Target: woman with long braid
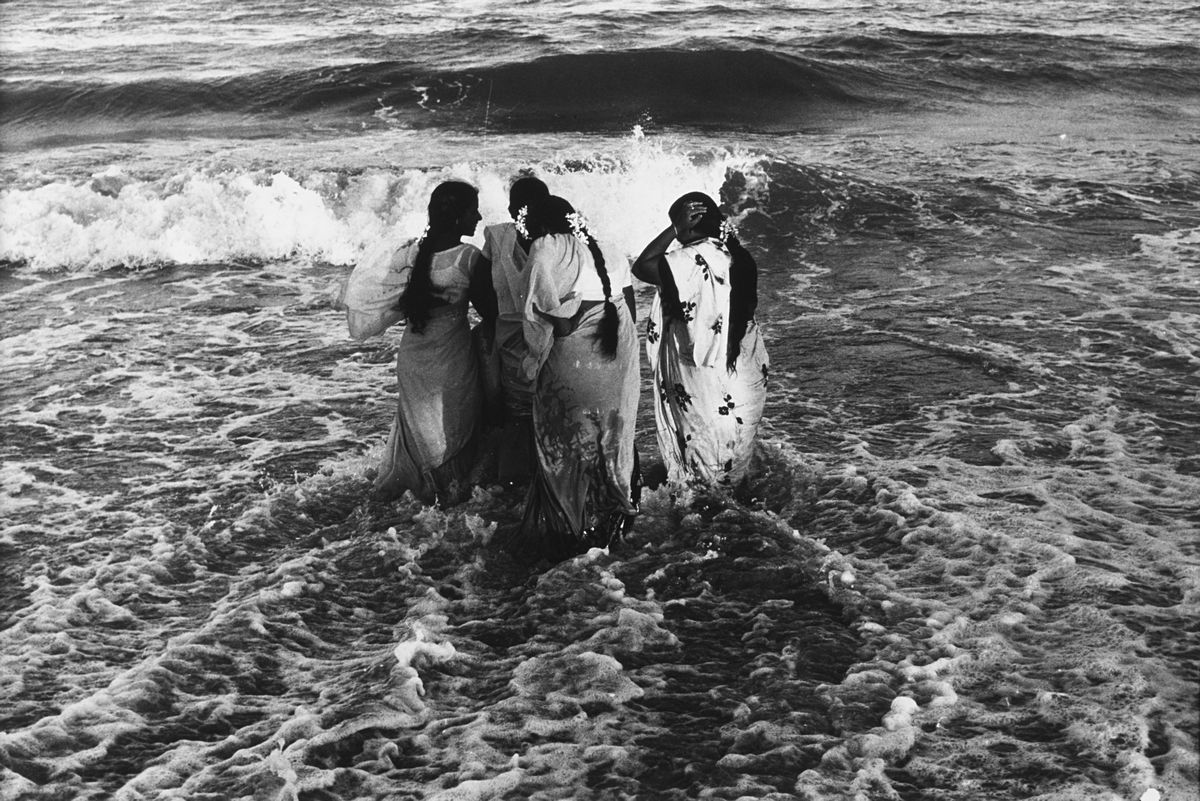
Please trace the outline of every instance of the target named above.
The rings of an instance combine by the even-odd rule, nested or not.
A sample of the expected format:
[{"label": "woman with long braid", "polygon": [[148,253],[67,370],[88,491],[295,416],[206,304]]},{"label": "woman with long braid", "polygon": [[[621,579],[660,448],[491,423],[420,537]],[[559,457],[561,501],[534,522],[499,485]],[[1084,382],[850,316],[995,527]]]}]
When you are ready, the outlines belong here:
[{"label": "woman with long braid", "polygon": [[[733,487],[745,478],[765,402],[769,360],[754,314],[757,304],[757,263],[740,243],[733,226],[710,196],[695,191],[678,198],[669,209],[670,225],[648,244],[633,265],[634,276],[659,287],[647,326],[647,350],[653,374],[658,442],[670,480],[681,484],[694,479],[710,485]],[[669,249],[674,240],[681,246]]]},{"label": "woman with long braid", "polygon": [[388,499],[410,490],[423,501],[455,502],[468,491],[468,475],[475,462],[482,409],[481,379],[477,353],[473,347],[467,314],[469,301],[487,324],[495,319],[495,298],[480,250],[460,239],[473,235],[480,220],[477,189],[463,182],[447,181],[433,189],[428,206],[428,227],[423,236],[395,253],[394,262],[412,267],[406,286],[395,308],[408,323],[397,354],[398,401],[397,411],[374,489],[377,497]]},{"label": "woman with long braid", "polygon": [[637,340],[632,314],[620,295],[628,280],[625,265],[608,265],[582,217],[563,198],[552,196],[531,203],[520,224],[533,243],[529,253],[529,285],[525,308],[524,331],[529,352],[524,361],[526,374],[535,380],[533,417],[538,468],[530,487],[521,524],[506,534],[506,548],[522,559],[557,561],[596,547],[605,547],[618,541],[636,513],[638,483],[634,433],[639,390]]}]

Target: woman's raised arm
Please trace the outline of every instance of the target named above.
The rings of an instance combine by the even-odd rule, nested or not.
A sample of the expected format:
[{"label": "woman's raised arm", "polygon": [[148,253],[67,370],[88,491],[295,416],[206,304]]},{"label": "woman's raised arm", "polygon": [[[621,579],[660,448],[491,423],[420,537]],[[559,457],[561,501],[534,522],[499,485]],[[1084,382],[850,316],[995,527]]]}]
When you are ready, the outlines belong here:
[{"label": "woman's raised arm", "polygon": [[674,226],[668,226],[645,247],[633,264],[631,269],[634,276],[644,282],[658,286],[662,283],[661,272],[664,262],[663,257],[675,236]]}]

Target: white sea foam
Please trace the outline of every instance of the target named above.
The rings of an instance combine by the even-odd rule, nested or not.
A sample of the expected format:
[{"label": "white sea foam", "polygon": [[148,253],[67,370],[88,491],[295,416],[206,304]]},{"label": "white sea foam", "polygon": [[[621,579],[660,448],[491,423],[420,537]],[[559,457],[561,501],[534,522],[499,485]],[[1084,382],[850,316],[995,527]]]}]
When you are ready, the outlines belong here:
[{"label": "white sea foam", "polygon": [[[519,169],[533,169],[588,216],[598,237],[615,252],[630,258],[667,223],[664,210],[677,195],[700,188],[716,198],[730,168],[747,174],[749,191],[758,191],[765,181],[752,155],[730,152],[690,153],[635,136],[602,148],[559,152],[540,162],[480,165],[465,162],[436,170],[369,171],[351,175],[212,168],[187,170],[162,180],[145,181],[110,167],[79,183],[57,181],[27,188],[9,188],[0,193],[0,259],[25,262],[33,269],[100,269],[119,265],[132,266],[216,263],[233,259],[274,260],[297,256],[338,264],[351,264],[372,242],[416,235],[424,228],[428,194],[439,181],[455,177],[478,185],[485,224],[507,219],[507,185]],[[482,243],[482,227],[473,240]]]},{"label": "white sea foam", "polygon": [[[1200,260],[1200,228],[1174,230],[1160,234],[1139,233],[1134,235],[1134,239],[1138,242],[1142,252],[1164,267],[1194,271],[1196,265]],[[1189,282],[1193,285],[1200,283],[1200,278],[1193,275]]]},{"label": "white sea foam", "polygon": [[[647,796],[656,780],[722,797],[883,798],[941,788],[972,798],[1183,798],[1196,787],[1194,692],[1186,660],[1200,599],[1193,519],[1200,487],[1185,448],[1195,430],[1194,228],[1130,236],[1099,222],[1081,231],[1024,216],[1022,204],[1104,211],[1086,191],[1031,180],[1007,191],[1021,143],[940,154],[815,134],[788,146],[818,166],[784,181],[754,155],[668,137],[480,136],[393,130],[359,137],[170,141],[6,154],[10,180],[0,201],[0,258],[30,260],[5,271],[5,436],[3,559],[22,579],[7,589],[0,686],[12,701],[3,792],[39,792],[23,775],[49,777],[58,795],[96,795],[124,776],[119,799],[342,793],[359,797],[507,794]],[[364,501],[393,409],[395,333],[357,346],[319,296],[369,242],[419,232],[430,188],[448,176],[477,184],[486,222],[504,219],[507,181],[528,167],[587,213],[609,253],[632,255],[666,224],[663,209],[682,190],[731,191],[763,253],[759,309],[776,363],[755,498],[716,516],[699,491],[648,490],[628,544],[591,552],[530,580],[486,547],[521,505],[499,488],[479,487],[463,508],[425,508],[409,497],[382,508]],[[912,184],[971,218],[946,225],[871,204],[913,199]],[[1074,135],[1046,158],[1055,170],[1104,159],[1115,174],[1131,157],[1091,152]],[[1122,201],[1160,206],[1148,192],[1128,191]],[[825,163],[884,176],[868,182]],[[120,263],[163,270],[97,272]]]}]

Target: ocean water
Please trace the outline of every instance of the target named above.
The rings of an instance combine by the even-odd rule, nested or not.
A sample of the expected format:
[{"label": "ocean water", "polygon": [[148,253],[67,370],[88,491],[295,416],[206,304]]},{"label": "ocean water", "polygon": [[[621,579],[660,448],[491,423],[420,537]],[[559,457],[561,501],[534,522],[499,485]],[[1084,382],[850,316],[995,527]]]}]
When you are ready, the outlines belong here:
[{"label": "ocean water", "polygon": [[[995,0],[451,2],[6,2],[0,21],[0,799],[630,799],[1194,801],[1200,790],[1200,5],[1176,0]],[[394,407],[396,332],[355,344],[327,292],[373,242],[419,233],[430,188],[449,176],[478,185],[485,223],[504,219],[508,181],[530,169],[585,212],[606,248],[631,257],[666,224],[666,205],[692,188],[721,197],[761,265],[759,307],[774,370],[751,491],[733,498],[662,489],[646,492],[636,529],[622,546],[535,571],[511,563],[490,544],[496,529],[521,515],[520,495],[488,485],[459,507],[368,503],[367,492]],[[638,439],[645,461],[656,458],[649,394],[644,391]]]}]

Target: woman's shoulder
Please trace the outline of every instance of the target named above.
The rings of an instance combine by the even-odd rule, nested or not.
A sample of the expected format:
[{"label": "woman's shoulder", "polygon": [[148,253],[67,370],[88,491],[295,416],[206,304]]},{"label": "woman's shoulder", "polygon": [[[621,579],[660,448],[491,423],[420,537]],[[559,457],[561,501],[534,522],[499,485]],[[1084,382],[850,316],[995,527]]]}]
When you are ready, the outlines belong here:
[{"label": "woman's shoulder", "polygon": [[570,255],[573,250],[571,243],[576,241],[574,235],[553,233],[537,237],[533,242],[530,248],[530,256],[532,260],[535,256],[561,258]]},{"label": "woman's shoulder", "polygon": [[696,264],[701,265],[711,262],[731,261],[731,255],[726,247],[716,239],[706,238],[692,242],[669,251],[665,255],[669,263],[673,266],[685,264]]},{"label": "woman's shoulder", "polygon": [[455,263],[464,274],[469,276],[472,269],[482,258],[482,251],[472,243],[462,243],[459,247],[457,254],[455,258]]},{"label": "woman's shoulder", "polygon": [[450,273],[468,275],[471,269],[481,258],[481,250],[471,243],[462,243],[453,247],[435,253],[432,266],[434,271],[440,274]]},{"label": "woman's shoulder", "polygon": [[481,254],[481,250],[473,244],[468,242],[464,242],[447,249],[437,252],[436,256],[438,260],[447,263],[457,263],[470,262],[478,258]]},{"label": "woman's shoulder", "polygon": [[483,257],[495,262],[503,262],[512,251],[516,243],[517,235],[515,224],[511,222],[506,222],[485,226],[483,235],[484,243],[482,250]]},{"label": "woman's shoulder", "polygon": [[507,239],[515,238],[516,234],[516,228],[515,223],[508,221],[485,226],[484,231],[484,237],[485,241],[502,242]]}]

